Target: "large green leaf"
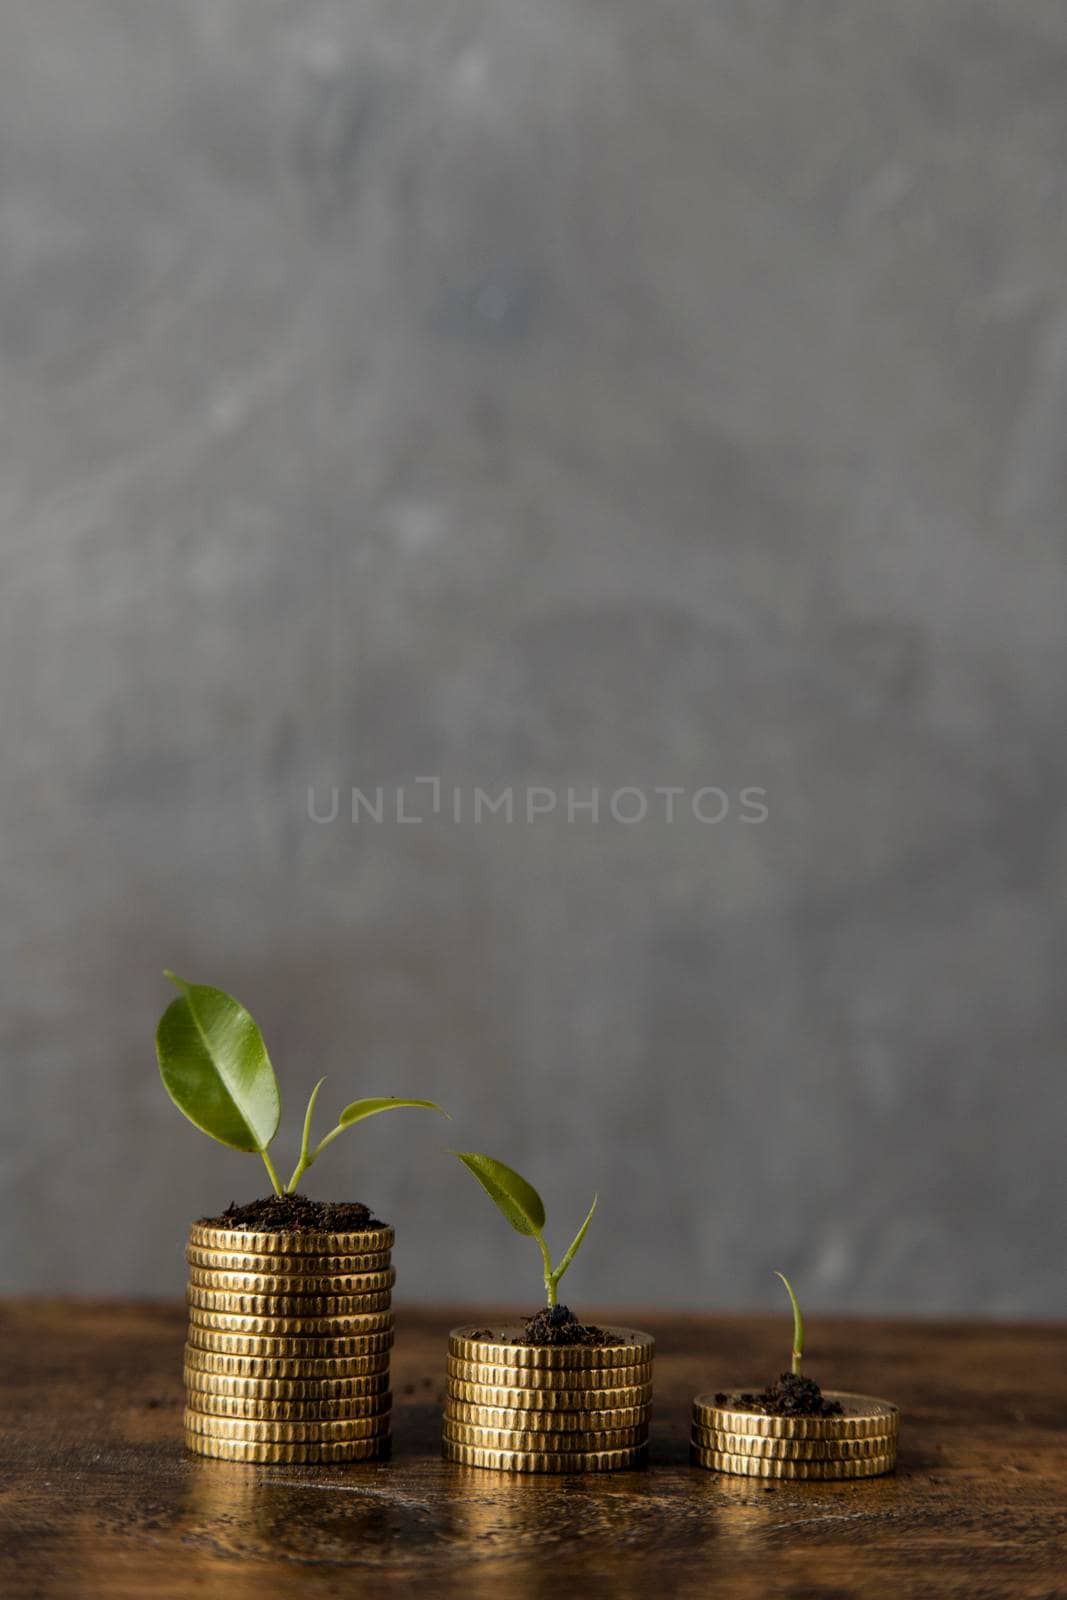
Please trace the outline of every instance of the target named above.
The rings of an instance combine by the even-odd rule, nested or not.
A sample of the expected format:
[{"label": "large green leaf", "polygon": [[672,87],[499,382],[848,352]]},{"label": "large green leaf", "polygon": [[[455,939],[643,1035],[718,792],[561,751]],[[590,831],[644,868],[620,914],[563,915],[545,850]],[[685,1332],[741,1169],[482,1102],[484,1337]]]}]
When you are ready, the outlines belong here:
[{"label": "large green leaf", "polygon": [[422,1099],[406,1099],[393,1097],[361,1098],[349,1104],[341,1113],[338,1119],[338,1126],[345,1128],[376,1114],[398,1108],[415,1108],[432,1109],[446,1116],[450,1115],[434,1102]]},{"label": "large green leaf", "polygon": [[275,1076],[261,1033],[248,1011],[229,995],[217,988],[187,983],[169,971],[167,975],[182,993],[165,1011],[157,1027],[156,1046],[161,1078],[174,1103],[195,1126],[229,1147],[246,1152],[266,1151],[277,1130],[282,1106]]},{"label": "large green leaf", "polygon": [[537,1191],[520,1175],[508,1166],[483,1154],[453,1152],[477,1179],[510,1223],[520,1234],[538,1235],[545,1225],[545,1212],[543,1203]]}]

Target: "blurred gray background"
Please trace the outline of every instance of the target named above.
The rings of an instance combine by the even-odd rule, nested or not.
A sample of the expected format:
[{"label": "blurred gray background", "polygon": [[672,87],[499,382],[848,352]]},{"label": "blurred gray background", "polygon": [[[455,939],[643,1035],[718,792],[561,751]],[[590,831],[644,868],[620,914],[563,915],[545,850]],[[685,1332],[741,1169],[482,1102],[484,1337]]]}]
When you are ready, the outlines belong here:
[{"label": "blurred gray background", "polygon": [[[415,1113],[380,1119],[336,1143],[311,1175],[310,1193],[367,1200],[396,1225],[403,1297],[538,1301],[539,1261],[442,1150],[449,1142],[504,1157],[541,1185],[560,1247],[598,1188],[602,1210],[566,1287],[574,1303],[781,1304],[771,1268],[789,1270],[812,1307],[1045,1314],[1062,1311],[1067,537],[1067,10],[1056,0],[567,0],[6,0],[0,11],[0,630],[4,1286],[15,1289],[177,1293],[188,1220],[265,1191],[261,1163],[206,1141],[165,1100],[152,1053],[166,966],[235,991],[263,1025],[286,1100],[278,1163],[292,1165],[306,1091],[326,1071],[321,1119],[359,1093],[428,1094],[453,1109],[454,1127]],[[640,823],[566,815],[566,794],[682,788],[673,824],[660,796]],[[558,804],[532,822],[450,814],[475,788],[547,788]],[[351,786],[423,802],[439,776],[449,805],[416,825],[347,816]],[[687,796],[710,784],[731,800],[722,823],[694,819]],[[766,790],[766,822],[741,819],[743,787]]]}]

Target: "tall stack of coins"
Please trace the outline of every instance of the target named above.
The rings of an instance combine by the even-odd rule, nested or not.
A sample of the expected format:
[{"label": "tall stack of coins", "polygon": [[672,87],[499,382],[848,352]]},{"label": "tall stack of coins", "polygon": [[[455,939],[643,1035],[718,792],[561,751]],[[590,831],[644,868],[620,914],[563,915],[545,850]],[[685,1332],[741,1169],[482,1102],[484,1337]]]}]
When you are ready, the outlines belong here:
[{"label": "tall stack of coins", "polygon": [[502,1324],[489,1335],[475,1326],[457,1328],[450,1334],[443,1442],[445,1458],[463,1465],[518,1472],[560,1473],[617,1470],[645,1465],[652,1391],[654,1341],[649,1335],[616,1326],[604,1330],[612,1342],[602,1345],[521,1345],[522,1324]]},{"label": "tall stack of coins", "polygon": [[376,1458],[388,1449],[390,1424],[389,1361],[393,1338],[391,1228],[381,1227],[355,1233],[280,1233],[233,1231],[198,1224],[192,1227],[187,1248],[189,1321],[185,1357],[185,1443],[192,1452],[230,1460],[267,1463],[337,1462]]},{"label": "tall stack of coins", "polygon": [[826,1391],[825,1399],[841,1403],[841,1416],[770,1415],[738,1408],[739,1391],[717,1399],[711,1394],[697,1396],[693,1403],[691,1458],[696,1464],[722,1472],[753,1477],[807,1480],[853,1479],[877,1476],[895,1469],[899,1414],[897,1408],[888,1402],[856,1394]]}]

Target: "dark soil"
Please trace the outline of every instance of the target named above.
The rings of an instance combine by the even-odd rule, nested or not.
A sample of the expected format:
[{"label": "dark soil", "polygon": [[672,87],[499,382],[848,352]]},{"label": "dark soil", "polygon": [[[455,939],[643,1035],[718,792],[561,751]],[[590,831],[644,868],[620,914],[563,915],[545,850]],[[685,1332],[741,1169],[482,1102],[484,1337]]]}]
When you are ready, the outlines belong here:
[{"label": "dark soil", "polygon": [[734,1409],[768,1415],[826,1417],[842,1415],[842,1408],[839,1402],[825,1399],[819,1385],[812,1379],[790,1373],[783,1373],[775,1384],[768,1386],[758,1395],[744,1393],[738,1398],[732,1398],[723,1393],[716,1393],[715,1400],[718,1405],[729,1405]]},{"label": "dark soil", "polygon": [[522,1337],[516,1343],[536,1346],[555,1345],[571,1346],[576,1345],[601,1346],[614,1343],[614,1339],[598,1326],[582,1324],[564,1304],[553,1307],[545,1307],[526,1320]]},{"label": "dark soil", "polygon": [[544,1308],[525,1320],[522,1336],[515,1338],[502,1335],[498,1329],[487,1327],[472,1330],[468,1337],[496,1342],[501,1340],[519,1345],[580,1345],[601,1346],[615,1343],[614,1339],[598,1326],[581,1324],[566,1305]]},{"label": "dark soil", "polygon": [[298,1194],[280,1196],[273,1195],[244,1205],[230,1204],[220,1216],[200,1219],[201,1225],[222,1228],[235,1231],[296,1233],[309,1232],[331,1233],[364,1231],[387,1226],[373,1217],[368,1207],[360,1203],[339,1203],[316,1201]]}]

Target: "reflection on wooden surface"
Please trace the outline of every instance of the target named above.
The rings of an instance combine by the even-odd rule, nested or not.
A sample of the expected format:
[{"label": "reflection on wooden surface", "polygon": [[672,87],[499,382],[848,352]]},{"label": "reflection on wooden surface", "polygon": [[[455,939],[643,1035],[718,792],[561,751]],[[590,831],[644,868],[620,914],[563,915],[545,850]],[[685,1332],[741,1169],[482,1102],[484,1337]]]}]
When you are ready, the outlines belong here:
[{"label": "reflection on wooden surface", "polygon": [[720,1477],[688,1466],[689,1405],[694,1392],[771,1377],[782,1354],[781,1319],[628,1315],[659,1339],[651,1466],[647,1471],[582,1477],[516,1477],[447,1465],[438,1454],[446,1333],[461,1314],[400,1314],[393,1372],[396,1410],[392,1461],[321,1468],[249,1467],[186,1456],[181,1445],[183,1308],[174,1306],[13,1303],[0,1313],[2,1459],[0,1589],[11,1600],[42,1596],[185,1600],[225,1591],[228,1600],[385,1594],[456,1595],[466,1600],[559,1600],[560,1593],[760,1597],[769,1593],[925,1596],[942,1585],[961,1595],[979,1580],[1000,1597],[1051,1592],[1057,1567],[1051,1536],[1062,1510],[1067,1476],[1059,1434],[1067,1421],[1062,1332],[1050,1328],[820,1320],[814,1377],[896,1399],[903,1409],[899,1473],[858,1484],[772,1484]]}]

